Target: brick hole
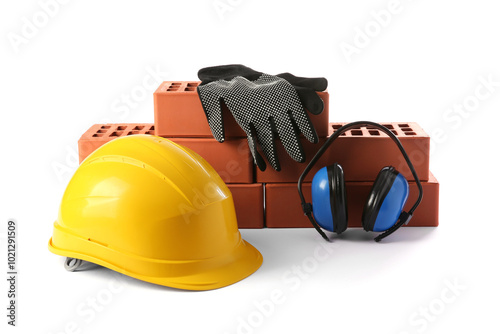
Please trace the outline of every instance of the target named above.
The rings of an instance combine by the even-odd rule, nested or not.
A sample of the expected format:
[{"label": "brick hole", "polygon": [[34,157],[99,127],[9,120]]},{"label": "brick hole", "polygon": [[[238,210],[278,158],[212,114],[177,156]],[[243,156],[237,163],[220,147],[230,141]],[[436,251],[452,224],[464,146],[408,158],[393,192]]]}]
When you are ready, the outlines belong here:
[{"label": "brick hole", "polygon": [[185,87],[184,91],[194,91],[197,89],[194,87]]},{"label": "brick hole", "polygon": [[131,130],[140,130],[144,129],[144,126],[136,126]]},{"label": "brick hole", "polygon": [[146,131],[145,134],[154,135],[155,133],[153,129],[153,131],[149,130],[151,131]]},{"label": "brick hole", "polygon": [[373,136],[379,136],[380,134],[378,130],[369,130],[369,134]]},{"label": "brick hole", "polygon": [[171,83],[171,86],[179,86],[182,84],[180,83]]},{"label": "brick hole", "polygon": [[410,126],[407,124],[399,124],[397,125],[401,128],[406,128]]},{"label": "brick hole", "polygon": [[416,135],[416,133],[414,132],[404,132],[406,136],[407,135],[409,136],[412,135]]},{"label": "brick hole", "polygon": [[360,130],[361,128],[361,126],[356,126],[358,127],[353,127],[350,129],[357,130],[355,129]]},{"label": "brick hole", "polygon": [[389,129],[394,129],[393,125],[389,124],[382,124],[383,126]]},{"label": "brick hole", "polygon": [[118,137],[122,135],[124,133],[121,131],[116,131],[112,133],[111,132],[110,137]]},{"label": "brick hole", "polygon": [[334,130],[335,130],[339,129],[342,125],[337,124],[333,124],[332,127]]},{"label": "brick hole", "polygon": [[134,130],[133,131],[129,131],[126,135],[128,136],[129,135],[133,135],[138,134],[141,132]]},{"label": "brick hole", "polygon": [[391,131],[394,135],[398,136],[398,132],[394,130],[391,130]]},{"label": "brick hole", "polygon": [[118,130],[122,131],[126,129],[128,127],[126,126],[118,126],[117,129]]},{"label": "brick hole", "polygon": [[102,129],[99,130],[95,133],[105,133],[108,131],[106,130],[100,130]]},{"label": "brick hole", "polygon": [[345,132],[340,135],[341,136],[346,136],[346,133]]},{"label": "brick hole", "polygon": [[172,87],[172,86],[168,88],[167,91],[178,91],[179,89],[179,87]]},{"label": "brick hole", "polygon": [[402,128],[401,127],[402,131],[407,132],[413,132],[413,129],[409,127],[404,127],[406,128]]},{"label": "brick hole", "polygon": [[100,127],[102,128],[100,129],[108,129],[112,126],[104,125]]},{"label": "brick hole", "polygon": [[153,126],[155,125],[151,126],[149,130],[152,131],[156,130],[155,129],[155,126]]},{"label": "brick hole", "polygon": [[95,133],[95,135],[94,133],[92,137],[103,137],[103,134],[101,133]]},{"label": "brick hole", "polygon": [[189,87],[196,87],[200,84],[197,82],[191,82],[186,85]]},{"label": "brick hole", "polygon": [[363,134],[361,130],[351,130],[351,134],[354,136],[362,136],[362,134]]}]

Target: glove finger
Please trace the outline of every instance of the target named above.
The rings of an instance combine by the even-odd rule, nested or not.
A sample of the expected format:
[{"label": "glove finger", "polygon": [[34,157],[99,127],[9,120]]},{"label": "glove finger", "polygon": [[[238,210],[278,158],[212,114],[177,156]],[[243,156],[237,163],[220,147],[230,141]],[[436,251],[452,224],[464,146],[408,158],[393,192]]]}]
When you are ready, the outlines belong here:
[{"label": "glove finger", "polygon": [[266,169],[266,164],[264,160],[257,150],[257,143],[256,132],[255,128],[252,123],[251,125],[250,123],[249,131],[245,132],[247,133],[247,139],[250,150],[254,160],[254,162],[261,171],[265,171]]},{"label": "glove finger", "polygon": [[240,64],[234,64],[232,65],[225,65],[209,67],[203,68],[198,71],[198,78],[202,81],[201,85],[214,81],[219,80],[230,80],[237,76],[241,76],[251,81],[256,80],[262,73]]},{"label": "glove finger", "polygon": [[218,93],[208,87],[204,87],[198,86],[197,91],[208,122],[210,128],[213,136],[218,142],[223,142],[225,138],[225,134],[223,120],[222,109],[222,105],[224,102],[222,98],[219,98]]},{"label": "glove finger", "polygon": [[301,106],[296,106],[290,111],[290,115],[298,128],[310,142],[314,143],[318,143],[318,137],[316,131],[313,126],[307,113]]},{"label": "glove finger", "polygon": [[316,92],[308,88],[296,86],[295,88],[304,107],[307,110],[313,114],[316,115],[320,114],[324,110],[324,105],[323,101]]},{"label": "glove finger", "polygon": [[282,78],[286,80],[294,86],[309,88],[315,91],[323,91],[327,89],[328,83],[327,79],[322,77],[313,78],[297,77],[289,73],[282,73],[277,75],[277,76]]},{"label": "glove finger", "polygon": [[270,124],[270,122],[268,126],[260,127],[256,129],[257,135],[258,140],[264,154],[271,165],[275,170],[280,171],[281,169],[277,155],[275,143],[275,136]]},{"label": "glove finger", "polygon": [[299,132],[297,127],[289,113],[284,113],[278,118],[274,119],[270,117],[270,121],[275,124],[274,125],[278,133],[280,140],[289,156],[294,160],[298,162],[305,162],[305,154],[301,143],[299,139]]}]

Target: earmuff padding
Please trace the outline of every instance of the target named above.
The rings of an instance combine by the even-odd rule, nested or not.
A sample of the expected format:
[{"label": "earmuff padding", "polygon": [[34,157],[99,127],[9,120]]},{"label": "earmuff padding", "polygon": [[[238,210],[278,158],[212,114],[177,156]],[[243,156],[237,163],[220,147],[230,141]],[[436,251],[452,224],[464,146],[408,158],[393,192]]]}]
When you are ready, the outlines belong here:
[{"label": "earmuff padding", "polygon": [[336,163],[327,167],[327,170],[329,182],[330,194],[330,205],[332,213],[334,232],[339,234],[343,232],[347,229],[348,222],[347,211],[347,203],[345,183],[344,177],[344,173],[342,167]]},{"label": "earmuff padding", "polygon": [[373,231],[374,225],[383,202],[390,190],[398,174],[394,167],[384,167],[379,173],[369,194],[363,210],[362,219],[362,225],[365,231]]}]

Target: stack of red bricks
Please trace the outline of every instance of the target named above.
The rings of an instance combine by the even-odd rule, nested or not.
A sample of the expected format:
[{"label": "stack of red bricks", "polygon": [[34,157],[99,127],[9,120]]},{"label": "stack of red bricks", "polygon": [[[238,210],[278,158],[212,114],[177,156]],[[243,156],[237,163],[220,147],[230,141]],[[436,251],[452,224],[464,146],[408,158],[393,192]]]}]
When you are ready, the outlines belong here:
[{"label": "stack of red bricks", "polygon": [[[117,137],[138,134],[153,134],[166,138],[195,151],[208,161],[227,184],[233,195],[239,228],[288,227],[311,227],[307,218],[303,215],[297,191],[297,180],[307,164],[329,135],[345,123],[329,123],[329,96],[327,92],[319,93],[325,104],[325,110],[319,115],[309,115],[320,139],[318,144],[311,144],[304,137],[302,141],[307,158],[306,163],[297,163],[288,156],[281,144],[277,144],[278,157],[282,166],[280,173],[269,167],[263,172],[254,166],[244,133],[227,110],[223,111],[226,141],[220,144],[213,138],[196,91],[199,82],[179,82],[162,82],[154,94],[155,114],[154,124],[95,124],[79,139],[79,156],[81,161],[101,145]],[[306,178],[304,188],[306,199],[310,201],[310,183],[316,171],[322,167],[336,162],[342,165],[345,173],[348,206],[349,226],[360,227],[362,210],[374,180],[382,167],[391,165],[395,167],[406,177],[410,184],[409,207],[418,195],[413,177],[397,147],[388,136],[374,128],[360,127],[344,133],[325,153]],[[384,123],[399,139],[413,162],[424,189],[424,198],[409,226],[438,226],[439,184],[429,170],[429,154],[430,138],[418,124],[412,122]]]}]

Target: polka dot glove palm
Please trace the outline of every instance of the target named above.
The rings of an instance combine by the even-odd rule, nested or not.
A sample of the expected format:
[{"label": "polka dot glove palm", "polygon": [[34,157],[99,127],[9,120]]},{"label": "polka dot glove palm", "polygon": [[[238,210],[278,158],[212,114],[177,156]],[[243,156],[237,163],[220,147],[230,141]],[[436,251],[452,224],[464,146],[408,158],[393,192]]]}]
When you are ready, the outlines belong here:
[{"label": "polka dot glove palm", "polygon": [[323,109],[323,103],[316,92],[325,90],[328,82],[323,78],[302,78],[286,73],[275,76],[257,72],[242,65],[227,65],[205,68],[200,70],[198,75],[202,82],[198,87],[198,93],[214,138],[220,142],[224,142],[224,128],[222,114],[222,104],[225,104],[241,128],[245,131],[250,149],[256,165],[262,170],[266,170],[266,163],[258,151],[257,144],[259,144],[265,156],[273,168],[277,170],[281,169],[276,152],[275,139],[278,138],[282,143],[286,151],[295,161],[305,162],[305,155],[299,137],[300,132],[311,142],[317,143],[318,138],[305,109],[314,114],[320,114]]}]

